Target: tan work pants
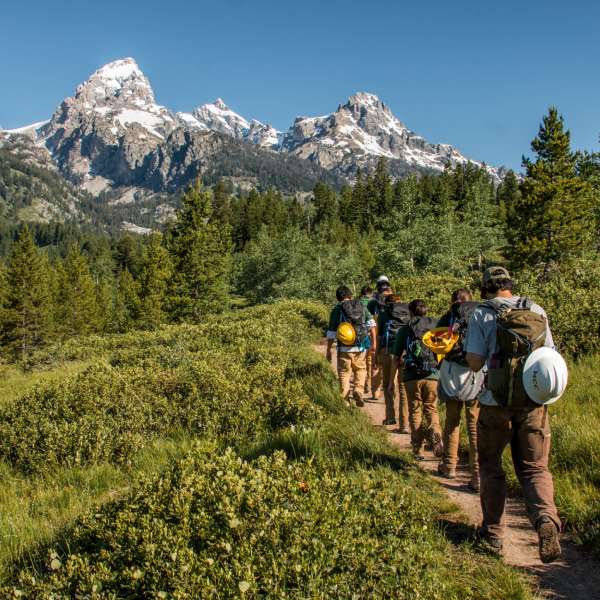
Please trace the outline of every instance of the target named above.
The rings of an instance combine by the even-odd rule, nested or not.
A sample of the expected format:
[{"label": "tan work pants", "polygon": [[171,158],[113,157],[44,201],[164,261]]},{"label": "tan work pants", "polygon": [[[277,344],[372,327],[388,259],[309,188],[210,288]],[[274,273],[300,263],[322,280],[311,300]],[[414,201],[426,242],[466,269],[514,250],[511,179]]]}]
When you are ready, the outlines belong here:
[{"label": "tan work pants", "polygon": [[372,364],[370,378],[371,394],[374,398],[379,391],[382,384],[382,379],[383,371],[381,363],[380,353],[378,352],[374,357],[372,354]]},{"label": "tan work pants", "polygon": [[371,353],[368,352],[366,356],[366,376],[364,388],[364,393],[367,394],[370,390],[372,382],[374,364],[376,360],[375,356]]},{"label": "tan work pants", "polygon": [[554,501],[554,490],[552,476],[548,468],[548,461],[551,442],[549,421],[546,407],[536,406],[520,409],[512,409],[495,406],[481,406],[478,424],[478,444],[483,525],[490,535],[501,538],[504,531],[504,512],[506,493],[505,473],[502,467],[502,456],[504,448],[510,444],[514,468],[521,485],[529,518],[534,528],[541,517],[548,517],[560,528],[561,524]]},{"label": "tan work pants", "polygon": [[405,386],[402,379],[402,368],[398,369],[396,378],[392,390],[390,385],[391,381],[390,377],[395,357],[389,353],[386,349],[380,350],[380,361],[382,372],[383,387],[385,400],[385,419],[396,419],[395,403],[397,398],[399,401],[399,428],[406,431],[409,427],[409,420],[408,399]]},{"label": "tan work pants", "polygon": [[367,373],[366,366],[366,359],[367,351],[361,352],[338,352],[337,366],[340,389],[343,398],[347,399],[350,395],[352,375],[354,379],[353,395],[355,400],[362,400],[364,392],[364,387]]},{"label": "tan work pants", "polygon": [[477,442],[477,425],[480,409],[479,402],[476,400],[466,402],[453,399],[449,399],[445,401],[446,411],[446,416],[443,437],[444,450],[443,463],[448,467],[452,469],[456,467],[458,460],[458,454],[460,435],[460,426],[462,409],[464,408],[466,419],[469,444],[469,462],[471,474],[475,477],[478,473]]},{"label": "tan work pants", "polygon": [[409,419],[411,434],[411,443],[413,452],[420,453],[422,449],[423,443],[426,438],[433,442],[435,436],[441,436],[441,430],[439,422],[439,417],[437,409],[437,394],[438,380],[417,379],[405,382],[406,391],[408,396],[409,412]]}]

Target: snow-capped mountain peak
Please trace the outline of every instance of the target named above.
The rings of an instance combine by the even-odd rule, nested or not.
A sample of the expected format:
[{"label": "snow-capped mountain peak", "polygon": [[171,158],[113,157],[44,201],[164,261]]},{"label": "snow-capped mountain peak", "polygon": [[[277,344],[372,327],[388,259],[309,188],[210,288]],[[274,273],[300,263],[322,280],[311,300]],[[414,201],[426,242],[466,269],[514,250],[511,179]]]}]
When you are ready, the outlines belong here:
[{"label": "snow-capped mountain peak", "polygon": [[217,98],[213,103],[208,103],[195,108],[191,113],[178,113],[179,122],[185,127],[198,130],[213,131],[264,147],[273,148],[279,145],[280,133],[272,127],[254,119],[249,121],[231,109],[221,98]]},{"label": "snow-capped mountain peak", "polygon": [[78,86],[76,90],[76,98],[81,98],[93,105],[109,102],[117,98],[126,101],[130,100],[139,105],[154,104],[155,100],[153,91],[149,82],[133,58],[125,58],[108,63],[93,73],[88,80]]},{"label": "snow-capped mountain peak", "polygon": [[443,170],[447,164],[458,164],[472,162],[450,145],[444,144],[430,144],[422,137],[412,132],[395,116],[387,105],[376,95],[368,92],[357,92],[333,113],[323,117],[298,117],[283,139],[282,144],[283,149],[300,157],[310,159],[322,167],[337,170],[351,177],[358,167],[369,167],[381,156],[393,163],[393,171],[401,175],[414,170]]}]

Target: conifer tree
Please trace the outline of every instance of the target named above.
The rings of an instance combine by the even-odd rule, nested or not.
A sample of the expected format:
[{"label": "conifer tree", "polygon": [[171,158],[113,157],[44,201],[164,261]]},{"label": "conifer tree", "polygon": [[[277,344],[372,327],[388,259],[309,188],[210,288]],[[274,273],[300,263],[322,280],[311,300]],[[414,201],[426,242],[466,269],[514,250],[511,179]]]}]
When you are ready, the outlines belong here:
[{"label": "conifer tree", "polygon": [[591,212],[591,189],[588,183],[576,174],[576,159],[570,148],[570,133],[564,129],[564,123],[556,108],[551,106],[540,127],[538,135],[532,142],[531,147],[536,156],[535,160],[523,158],[526,175],[521,187],[521,198],[513,203],[507,233],[511,245],[510,255],[514,265],[529,264],[548,264],[561,260],[581,250],[586,236]]},{"label": "conifer tree", "polygon": [[2,326],[2,336],[5,347],[16,359],[25,360],[31,351],[47,342],[51,336],[53,321],[53,305],[49,282],[49,264],[46,258],[36,247],[28,227],[24,225],[14,246],[6,276],[6,309]]},{"label": "conifer tree", "polygon": [[499,209],[499,213],[502,220],[508,225],[513,218],[513,212],[521,198],[519,182],[513,170],[509,170],[506,174],[502,182],[498,187],[496,196]]},{"label": "conifer tree", "polygon": [[133,328],[139,316],[139,303],[138,286],[132,275],[127,268],[119,274],[115,299],[114,310],[112,322],[112,326],[116,332],[126,332]]},{"label": "conifer tree", "polygon": [[223,180],[219,180],[213,191],[213,199],[212,203],[213,209],[213,219],[223,224],[231,225],[233,216],[231,204],[231,199],[230,194]]},{"label": "conifer tree", "polygon": [[180,209],[177,214],[177,221],[170,233],[168,245],[173,265],[173,271],[169,284],[169,301],[172,318],[176,321],[184,321],[199,322],[206,313],[223,310],[227,303],[229,275],[231,258],[231,239],[229,227],[220,224],[212,220],[212,205],[210,192],[202,190],[198,182],[182,196]]},{"label": "conifer tree", "polygon": [[139,314],[138,319],[140,328],[151,329],[166,321],[166,294],[168,281],[171,275],[171,262],[169,254],[162,242],[162,236],[158,234],[153,234],[148,241],[144,253],[140,274],[138,279],[139,287]]},{"label": "conifer tree", "polygon": [[337,216],[338,209],[337,204],[337,199],[334,191],[325,183],[318,182],[315,186],[313,191],[315,211],[315,223],[317,226],[324,225],[331,225],[331,224]]},{"label": "conifer tree", "polygon": [[97,300],[95,287],[87,259],[80,251],[77,245],[72,245],[65,259],[58,269],[58,290],[56,311],[58,332],[62,338],[67,338],[80,335],[85,335],[95,332],[99,329]]}]

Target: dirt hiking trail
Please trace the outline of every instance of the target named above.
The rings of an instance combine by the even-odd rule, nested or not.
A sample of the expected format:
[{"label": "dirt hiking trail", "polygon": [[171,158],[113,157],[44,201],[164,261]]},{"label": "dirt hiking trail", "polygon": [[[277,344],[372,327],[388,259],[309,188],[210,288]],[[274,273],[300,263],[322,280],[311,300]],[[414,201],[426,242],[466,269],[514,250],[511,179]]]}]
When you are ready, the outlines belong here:
[{"label": "dirt hiking trail", "polygon": [[[506,507],[506,532],[503,551],[504,561],[509,564],[525,571],[529,577],[540,598],[556,600],[600,600],[600,562],[581,550],[571,542],[568,535],[563,535],[561,540],[562,554],[560,559],[548,565],[542,563],[539,558],[537,534],[532,527],[527,516],[524,504],[521,498],[509,498]],[[419,463],[420,467],[433,477],[443,488],[452,502],[458,506],[466,522],[471,527],[463,527],[462,539],[466,538],[465,529],[470,531],[481,523],[482,517],[479,496],[468,489],[469,474],[468,465],[459,464],[457,468],[457,478],[450,480],[437,475],[437,466],[440,460],[425,450],[426,459]],[[366,400],[364,410],[374,425],[387,430],[390,442],[403,451],[410,451],[410,435],[400,434],[395,426],[382,427],[382,422],[385,416],[385,407],[383,398]],[[452,531],[453,526],[457,529],[458,537],[461,523],[449,524],[449,537],[453,538]],[[325,355],[325,341],[314,348],[321,354]],[[335,351],[332,367],[335,372]]]}]

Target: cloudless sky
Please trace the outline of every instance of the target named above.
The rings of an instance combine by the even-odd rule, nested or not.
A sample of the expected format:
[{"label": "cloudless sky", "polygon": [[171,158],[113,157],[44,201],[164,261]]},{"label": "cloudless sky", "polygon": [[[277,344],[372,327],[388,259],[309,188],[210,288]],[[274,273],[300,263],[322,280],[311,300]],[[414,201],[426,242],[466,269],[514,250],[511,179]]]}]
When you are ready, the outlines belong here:
[{"label": "cloudless sky", "polygon": [[452,143],[466,155],[493,164],[519,168],[522,154],[529,152],[529,145],[549,104],[557,105],[572,133],[573,147],[597,150],[600,127],[600,0],[507,0],[503,2],[374,0],[162,0],[26,0],[0,3],[0,127],[13,128],[50,117],[56,106],[98,67],[117,58],[133,56],[151,82],[158,102],[174,110],[187,110],[221,96],[236,112],[286,130],[296,116],[329,114],[357,90],[376,93],[408,127],[434,142]]}]

